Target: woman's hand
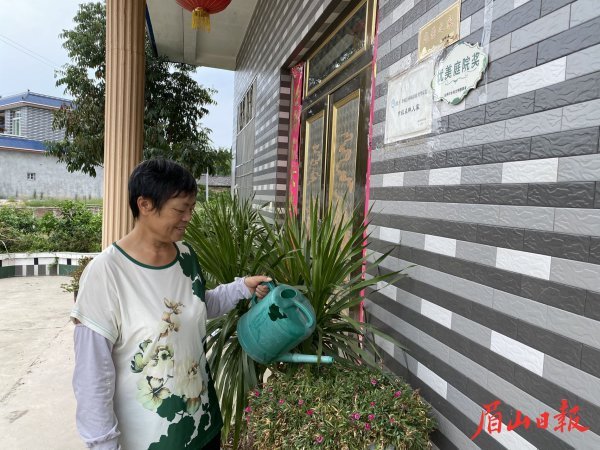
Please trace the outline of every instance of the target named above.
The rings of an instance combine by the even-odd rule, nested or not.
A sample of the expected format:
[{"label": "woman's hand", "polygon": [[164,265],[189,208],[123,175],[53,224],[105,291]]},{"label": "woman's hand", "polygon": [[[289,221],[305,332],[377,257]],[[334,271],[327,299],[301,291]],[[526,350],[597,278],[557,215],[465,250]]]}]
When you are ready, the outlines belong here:
[{"label": "woman's hand", "polygon": [[244,278],[244,282],[251,292],[252,294],[256,294],[257,298],[261,299],[267,295],[269,291],[269,287],[265,285],[261,285],[261,283],[271,281],[270,277],[259,275],[255,276],[249,276]]}]

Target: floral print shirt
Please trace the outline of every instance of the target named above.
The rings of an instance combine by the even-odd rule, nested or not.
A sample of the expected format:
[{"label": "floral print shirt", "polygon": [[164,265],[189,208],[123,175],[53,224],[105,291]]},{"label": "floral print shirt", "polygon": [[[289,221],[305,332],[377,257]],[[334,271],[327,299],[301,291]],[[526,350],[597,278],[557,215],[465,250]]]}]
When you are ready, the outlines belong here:
[{"label": "floral print shirt", "polygon": [[177,257],[172,263],[161,267],[147,266],[133,259],[115,244],[93,259],[82,276],[77,301],[71,316],[112,343],[112,357],[115,367],[115,391],[113,403],[120,433],[119,442],[123,450],[200,449],[219,432],[222,426],[222,420],[205,353],[205,337],[207,315],[212,317],[225,313],[241,299],[251,295],[243,282],[220,286],[213,291],[205,291],[205,284],[196,256],[186,243],[176,243]]}]

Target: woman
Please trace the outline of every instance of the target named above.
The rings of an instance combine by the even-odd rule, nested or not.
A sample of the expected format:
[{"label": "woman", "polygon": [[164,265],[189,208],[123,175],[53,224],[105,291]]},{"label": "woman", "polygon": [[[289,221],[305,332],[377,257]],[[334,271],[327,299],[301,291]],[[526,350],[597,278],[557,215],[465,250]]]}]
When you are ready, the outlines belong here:
[{"label": "woman", "polygon": [[261,299],[269,290],[260,283],[271,279],[263,276],[237,278],[234,282],[206,291],[204,279],[194,251],[182,239],[195,207],[197,186],[192,174],[176,163],[164,160],[148,160],[136,167],[129,178],[129,203],[135,221],[133,230],[93,259],[82,275],[77,301],[71,315],[75,323],[75,369],[73,383],[77,404],[77,425],[83,440],[92,449],[149,449],[218,448],[222,420],[205,353],[206,319],[219,316],[231,310],[241,298],[249,298],[254,292]]}]

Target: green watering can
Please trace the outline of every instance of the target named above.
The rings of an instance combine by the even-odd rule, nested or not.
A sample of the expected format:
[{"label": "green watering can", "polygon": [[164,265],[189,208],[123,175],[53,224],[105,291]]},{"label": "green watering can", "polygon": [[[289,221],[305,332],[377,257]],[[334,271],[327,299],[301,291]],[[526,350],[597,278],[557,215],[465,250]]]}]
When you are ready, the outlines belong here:
[{"label": "green watering can", "polygon": [[[313,308],[309,301],[296,289],[288,285],[283,284],[276,286],[274,282],[265,282],[270,291],[259,303],[255,294],[251,300],[251,308],[238,321],[237,328],[238,340],[244,351],[254,360],[263,364],[268,364],[274,362],[317,363],[320,359],[315,355],[293,354],[288,352],[312,335],[316,325],[316,316]],[[320,363],[333,363],[333,356],[321,356]]]}]

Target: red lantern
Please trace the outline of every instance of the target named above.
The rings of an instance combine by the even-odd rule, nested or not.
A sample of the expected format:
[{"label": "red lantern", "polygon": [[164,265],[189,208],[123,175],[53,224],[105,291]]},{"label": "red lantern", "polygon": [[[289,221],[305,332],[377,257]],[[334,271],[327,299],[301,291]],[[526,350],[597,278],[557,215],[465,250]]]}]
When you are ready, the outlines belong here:
[{"label": "red lantern", "polygon": [[210,15],[218,13],[224,10],[231,2],[231,0],[175,0],[183,8],[192,12],[192,27],[195,29],[200,29],[204,31],[210,31]]}]

